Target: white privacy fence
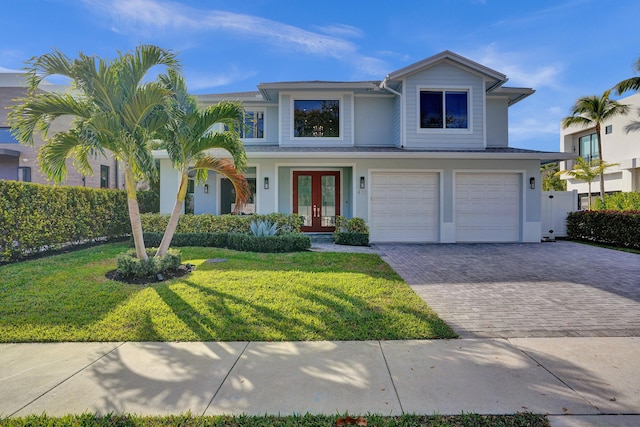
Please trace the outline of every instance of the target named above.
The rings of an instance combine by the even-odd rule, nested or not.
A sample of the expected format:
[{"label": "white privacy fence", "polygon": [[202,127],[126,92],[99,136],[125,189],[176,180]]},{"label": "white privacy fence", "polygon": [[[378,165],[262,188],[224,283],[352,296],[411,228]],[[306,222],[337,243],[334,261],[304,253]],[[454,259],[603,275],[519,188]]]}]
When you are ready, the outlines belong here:
[{"label": "white privacy fence", "polygon": [[556,237],[567,237],[566,220],[568,213],[578,210],[578,196],[576,190],[568,192],[548,191],[542,191],[541,218],[541,222],[542,240],[555,240]]}]

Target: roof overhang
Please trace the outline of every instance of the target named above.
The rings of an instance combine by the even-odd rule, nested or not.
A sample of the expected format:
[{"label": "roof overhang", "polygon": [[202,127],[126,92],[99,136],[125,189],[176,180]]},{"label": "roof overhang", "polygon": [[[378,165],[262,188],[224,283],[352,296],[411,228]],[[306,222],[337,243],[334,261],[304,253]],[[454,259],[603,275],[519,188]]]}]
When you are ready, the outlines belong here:
[{"label": "roof overhang", "polygon": [[[327,147],[320,150],[312,150],[308,147],[280,147],[276,149],[260,151],[260,147],[252,146],[247,146],[247,159],[287,159],[298,158],[311,159],[315,158],[332,159],[378,159],[382,158],[391,159],[467,159],[490,160],[494,159],[513,160],[539,160],[544,163],[573,159],[577,156],[571,153],[553,152],[544,152],[528,150],[496,150],[443,151],[409,150],[404,149],[390,150],[379,150],[371,151],[366,149],[332,148]],[[232,157],[227,151],[222,149],[216,149],[208,151],[212,156],[224,158]],[[152,155],[157,159],[169,159],[166,150],[155,150]]]},{"label": "roof overhang", "polygon": [[20,154],[22,154],[18,151],[4,148],[0,148],[0,156],[16,157],[20,157]]},{"label": "roof overhang", "polygon": [[528,88],[506,87],[503,86],[495,88],[486,95],[489,97],[497,96],[495,97],[504,97],[508,98],[508,105],[510,106],[535,93],[535,89]]},{"label": "roof overhang", "polygon": [[376,92],[381,92],[380,81],[341,82],[321,81],[300,81],[296,82],[284,82],[262,83],[257,86],[264,99],[270,101],[278,101],[278,94],[282,91],[331,91],[365,93]]}]

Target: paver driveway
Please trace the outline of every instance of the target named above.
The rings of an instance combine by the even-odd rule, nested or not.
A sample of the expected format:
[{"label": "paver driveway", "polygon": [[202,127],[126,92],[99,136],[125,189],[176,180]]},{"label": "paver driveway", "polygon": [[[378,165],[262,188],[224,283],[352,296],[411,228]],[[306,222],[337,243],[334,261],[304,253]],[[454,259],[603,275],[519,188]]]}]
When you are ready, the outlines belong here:
[{"label": "paver driveway", "polygon": [[560,241],[552,243],[526,244],[449,244],[434,245],[386,244],[374,245],[378,252],[430,306],[462,337],[505,337],[640,336],[640,255],[600,248],[572,242]]}]

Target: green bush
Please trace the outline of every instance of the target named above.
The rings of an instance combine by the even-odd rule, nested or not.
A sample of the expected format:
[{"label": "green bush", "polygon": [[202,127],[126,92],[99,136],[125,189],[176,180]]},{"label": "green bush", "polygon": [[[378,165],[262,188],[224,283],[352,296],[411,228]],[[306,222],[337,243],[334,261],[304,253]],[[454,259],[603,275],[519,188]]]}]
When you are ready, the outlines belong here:
[{"label": "green bush", "polygon": [[123,190],[96,189],[77,187],[53,186],[12,181],[0,181],[0,261],[11,261],[48,250],[54,250],[71,245],[85,244],[92,241],[111,240],[130,234],[130,225],[126,194]]},{"label": "green bush", "polygon": [[640,192],[620,192],[609,195],[605,195],[605,200],[604,205],[600,198],[596,198],[594,210],[630,211],[640,211]]},{"label": "green bush", "polygon": [[159,213],[160,201],[159,194],[154,191],[148,190],[147,190],[137,192],[137,197],[139,208],[140,214],[147,213]]},{"label": "green bush", "polygon": [[[228,239],[229,233],[175,233],[173,237],[170,245],[174,247],[198,246],[201,247],[216,247],[223,248],[228,246]],[[163,236],[163,233],[148,233],[143,233],[145,245],[151,247],[155,247],[159,246]]]},{"label": "green bush", "polygon": [[348,219],[342,216],[336,216],[336,229],[334,233],[334,241],[336,244],[356,246],[369,246],[369,229],[364,219],[355,217],[355,218]]},{"label": "green bush", "polygon": [[628,248],[640,249],[640,211],[627,211],[623,212],[615,211],[578,211],[569,213],[567,220],[567,234],[570,239],[589,241],[616,246]]},{"label": "green bush", "polygon": [[362,246],[369,246],[369,233],[342,232],[334,234],[334,243],[339,245]]},{"label": "green bush", "polygon": [[157,274],[172,270],[176,270],[181,264],[181,255],[179,250],[173,249],[169,249],[166,255],[158,257],[155,256],[157,248],[151,248],[147,250],[148,259],[137,259],[135,250],[130,250],[123,254],[117,256],[117,271],[123,275],[129,277],[144,277],[153,276]]},{"label": "green bush", "polygon": [[244,233],[228,233],[228,248],[236,250],[243,251],[271,253],[298,252],[308,250],[311,246],[311,241],[309,237],[300,233],[288,233],[280,235],[259,237]]},{"label": "green bush", "polygon": [[[235,232],[248,233],[250,230],[250,224],[254,221],[267,221],[271,223],[278,223],[282,232],[299,233],[302,224],[302,220],[300,216],[296,214],[292,214],[288,215],[279,213],[273,213],[266,215],[233,215],[227,214],[223,215],[203,214],[196,215],[188,214],[184,214],[180,216],[176,232],[179,233],[230,233]],[[146,232],[163,233],[165,231],[170,215],[152,214],[147,213],[141,216],[143,230]]]}]

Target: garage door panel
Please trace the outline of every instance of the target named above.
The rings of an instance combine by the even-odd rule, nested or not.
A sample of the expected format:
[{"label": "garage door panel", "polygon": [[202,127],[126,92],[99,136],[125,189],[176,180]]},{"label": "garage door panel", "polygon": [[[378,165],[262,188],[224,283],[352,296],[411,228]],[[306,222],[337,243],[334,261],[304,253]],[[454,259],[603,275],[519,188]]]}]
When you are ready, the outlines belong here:
[{"label": "garage door panel", "polygon": [[518,241],[520,236],[521,198],[520,199],[521,187],[520,175],[516,173],[458,173],[456,177],[455,213],[456,227],[456,240],[462,242],[505,242]]},{"label": "garage door panel", "polygon": [[434,173],[410,172],[376,172],[371,175],[370,215],[369,222],[372,241],[385,242],[432,242],[438,240],[439,207],[438,174]]}]

